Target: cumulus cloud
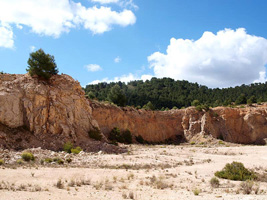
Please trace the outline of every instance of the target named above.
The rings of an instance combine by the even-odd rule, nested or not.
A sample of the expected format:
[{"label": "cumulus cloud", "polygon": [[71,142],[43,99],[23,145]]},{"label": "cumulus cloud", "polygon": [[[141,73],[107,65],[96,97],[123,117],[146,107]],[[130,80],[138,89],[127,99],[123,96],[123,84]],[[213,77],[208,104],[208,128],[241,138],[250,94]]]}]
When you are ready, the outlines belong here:
[{"label": "cumulus cloud", "polygon": [[124,27],[130,25],[134,24],[136,22],[136,18],[132,11],[128,10],[123,10],[123,11],[119,13],[115,11],[113,11],[110,9],[112,8],[100,6],[102,7],[98,8],[95,6],[91,8],[85,8],[85,7],[78,4],[77,9],[77,14],[74,20],[75,24],[82,24],[85,28],[90,30],[95,34],[99,34],[111,30],[113,24],[114,25],[119,25]]},{"label": "cumulus cloud", "polygon": [[0,47],[9,48],[13,48],[14,46],[14,39],[12,30],[10,26],[4,26],[0,24]]},{"label": "cumulus cloud", "polygon": [[91,2],[93,2],[103,4],[112,4],[110,3],[116,4],[122,7],[127,8],[131,8],[138,9],[138,7],[134,2],[133,0],[91,0]]},{"label": "cumulus cloud", "polygon": [[[0,0],[0,23],[9,25],[10,26],[15,26],[20,29],[26,26],[31,28],[32,32],[42,35],[58,37],[65,32],[69,32],[73,28],[81,26],[91,31],[95,34],[99,34],[111,30],[114,25],[125,26],[134,24],[136,20],[134,13],[130,10],[125,9],[120,12],[112,11],[110,7],[85,7],[79,2],[77,3],[71,0],[22,0]],[[2,34],[6,35],[10,38],[11,32],[13,33],[11,28],[1,27]],[[7,46],[11,46],[9,42]]]},{"label": "cumulus cloud", "polygon": [[97,2],[101,4],[106,4],[113,3],[117,3],[120,1],[118,0],[90,0],[93,2]]},{"label": "cumulus cloud", "polygon": [[88,64],[90,65],[86,65],[85,67],[88,71],[93,72],[99,71],[103,69],[98,65],[96,64]]},{"label": "cumulus cloud", "polygon": [[118,55],[114,60],[115,63],[117,63],[121,62],[121,59]]},{"label": "cumulus cloud", "polygon": [[266,70],[265,66],[267,63],[267,39],[247,34],[244,28],[240,28],[235,30],[225,29],[214,34],[210,32],[204,32],[201,38],[195,41],[186,39],[178,39],[172,38],[165,54],[164,53],[156,52],[149,56],[148,59],[150,66],[154,71],[156,77],[170,77],[175,79],[184,80],[195,82],[212,87],[226,87],[244,84],[249,84],[255,81],[266,81]]},{"label": "cumulus cloud", "polygon": [[131,81],[138,80],[142,80],[144,81],[149,80],[153,77],[152,76],[147,74],[148,75],[142,75],[141,77],[134,75],[131,73],[127,74],[129,75],[123,75],[119,77],[114,77],[116,78],[112,79],[105,78],[101,80],[95,80],[87,84],[97,84],[103,82],[108,82],[106,83],[115,82],[119,82],[119,81],[127,83]]}]

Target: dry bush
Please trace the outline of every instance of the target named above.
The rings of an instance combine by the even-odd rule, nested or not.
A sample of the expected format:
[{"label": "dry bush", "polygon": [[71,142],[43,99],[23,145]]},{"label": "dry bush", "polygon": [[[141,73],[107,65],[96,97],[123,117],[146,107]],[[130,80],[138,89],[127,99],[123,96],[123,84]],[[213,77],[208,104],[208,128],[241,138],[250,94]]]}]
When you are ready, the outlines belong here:
[{"label": "dry bush", "polygon": [[103,182],[96,182],[93,186],[96,190],[100,190],[103,186]]},{"label": "dry bush", "polygon": [[59,189],[63,189],[64,188],[64,184],[62,180],[60,179],[58,179],[57,183],[54,185]]},{"label": "dry bush", "polygon": [[252,191],[254,183],[253,181],[248,180],[244,182],[241,182],[240,186],[243,191],[244,194],[250,194]]},{"label": "dry bush", "polygon": [[112,184],[108,182],[106,182],[104,188],[106,190],[112,190],[113,188]]},{"label": "dry bush", "polygon": [[158,179],[154,174],[151,178],[150,176],[150,185],[154,186],[156,189],[161,189],[172,188],[173,186],[173,184],[168,184],[168,183],[164,181],[164,177],[162,176],[161,175]]},{"label": "dry bush", "polygon": [[220,184],[219,181],[220,180],[215,177],[213,177],[210,181],[210,183],[211,187],[216,188],[218,188]]}]

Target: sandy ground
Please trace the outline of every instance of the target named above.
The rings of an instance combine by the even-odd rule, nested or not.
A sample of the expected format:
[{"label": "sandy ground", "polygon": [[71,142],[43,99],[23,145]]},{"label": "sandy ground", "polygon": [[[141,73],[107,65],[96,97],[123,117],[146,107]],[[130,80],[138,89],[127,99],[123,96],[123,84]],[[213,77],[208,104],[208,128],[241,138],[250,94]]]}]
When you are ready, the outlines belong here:
[{"label": "sandy ground", "polygon": [[[252,194],[244,195],[239,181],[231,181],[220,179],[220,184],[219,188],[212,188],[209,181],[214,176],[214,172],[222,169],[226,163],[230,163],[234,161],[242,162],[248,168],[255,170],[260,173],[267,172],[267,146],[233,146],[227,147],[224,145],[214,147],[196,146],[189,145],[175,146],[159,145],[155,146],[135,145],[130,145],[128,153],[121,154],[117,155],[113,154],[104,154],[100,152],[95,154],[82,152],[78,155],[68,155],[64,153],[58,154],[48,151],[45,156],[52,158],[56,156],[66,160],[67,155],[72,157],[72,164],[59,165],[55,163],[41,165],[37,158],[35,163],[22,165],[12,164],[1,166],[0,173],[0,200],[35,200],[39,199],[64,200],[83,200],[87,199],[102,200],[136,199],[141,200],[157,199],[162,200],[196,199],[203,200],[267,200],[267,182],[254,182]],[[16,152],[8,156],[10,160],[17,159],[21,152]],[[40,151],[34,155],[39,158],[47,151]],[[194,194],[198,191],[198,195]]]}]

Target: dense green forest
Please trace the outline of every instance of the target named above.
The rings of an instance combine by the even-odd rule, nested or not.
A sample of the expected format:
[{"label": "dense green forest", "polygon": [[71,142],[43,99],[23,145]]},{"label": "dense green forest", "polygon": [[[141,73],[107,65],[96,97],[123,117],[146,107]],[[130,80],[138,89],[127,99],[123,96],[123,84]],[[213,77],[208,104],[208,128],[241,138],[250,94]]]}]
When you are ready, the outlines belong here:
[{"label": "dense green forest", "polygon": [[142,107],[159,110],[168,109],[175,107],[179,108],[191,106],[193,101],[195,105],[201,104],[213,107],[224,105],[225,106],[233,104],[241,104],[261,102],[267,101],[267,83],[256,83],[234,87],[219,89],[220,88],[211,89],[205,86],[200,85],[196,83],[191,83],[187,81],[176,81],[170,78],[153,78],[149,81],[141,81],[143,80],[132,81],[127,84],[121,82],[115,83],[105,83],[105,82],[94,85],[87,85],[84,89],[89,98],[104,101],[111,101],[118,105],[123,106],[127,105],[140,108]]}]

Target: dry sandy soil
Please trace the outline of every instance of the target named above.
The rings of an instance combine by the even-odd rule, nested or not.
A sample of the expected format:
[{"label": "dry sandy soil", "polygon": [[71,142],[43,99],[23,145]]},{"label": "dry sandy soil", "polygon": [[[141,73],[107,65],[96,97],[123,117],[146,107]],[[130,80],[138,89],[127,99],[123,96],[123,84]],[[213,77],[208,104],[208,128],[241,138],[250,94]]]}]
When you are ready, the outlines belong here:
[{"label": "dry sandy soil", "polygon": [[[243,190],[240,185],[240,181],[231,181],[220,179],[220,184],[219,188],[213,188],[210,184],[210,179],[214,177],[214,172],[222,169],[226,163],[230,163],[234,161],[242,162],[246,167],[261,173],[267,173],[267,146],[250,146],[232,145],[228,146],[222,144],[213,146],[178,145],[180,146],[166,145],[149,146],[147,145],[134,145],[128,146],[129,152],[122,154],[87,153],[83,152],[77,155],[38,149],[29,149],[36,157],[35,162],[17,164],[16,160],[20,158],[21,152],[15,152],[4,150],[0,150],[0,159],[5,160],[5,164],[1,166],[0,173],[0,199],[8,200],[12,199],[17,200],[35,200],[39,199],[64,200],[106,199],[111,200],[128,199],[147,200],[151,199],[166,200],[192,199],[211,200],[217,199],[220,200],[267,200],[267,182],[263,182],[255,181],[252,189],[252,193],[248,195],[243,194]],[[60,165],[56,162],[40,164],[41,159],[48,158],[60,158],[64,160],[64,164]],[[69,158],[73,159],[71,163],[65,162]],[[199,195],[193,194],[199,192]]]}]

